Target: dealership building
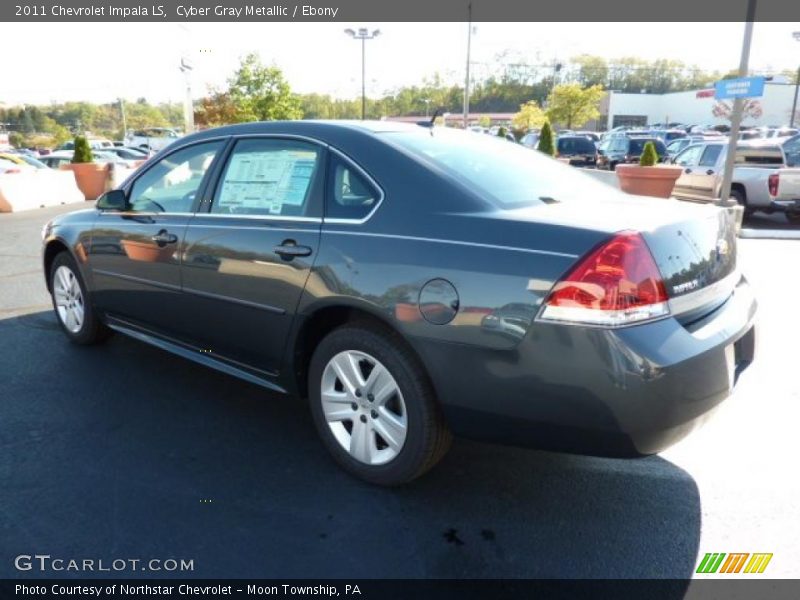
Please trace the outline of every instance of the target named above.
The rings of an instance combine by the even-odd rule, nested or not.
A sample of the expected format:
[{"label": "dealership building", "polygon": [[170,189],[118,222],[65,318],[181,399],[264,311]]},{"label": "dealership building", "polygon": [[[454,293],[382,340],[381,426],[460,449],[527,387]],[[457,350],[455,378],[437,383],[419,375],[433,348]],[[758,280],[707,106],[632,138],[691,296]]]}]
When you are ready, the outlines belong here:
[{"label": "dealership building", "polygon": [[[619,126],[645,126],[660,123],[678,122],[685,124],[729,124],[729,120],[713,116],[712,109],[716,102],[713,88],[662,94],[608,92],[602,101],[600,107],[601,117],[592,129],[609,129]],[[757,99],[762,109],[762,115],[757,118],[748,118],[743,121],[743,125],[752,126],[783,126],[789,124],[795,93],[795,84],[766,82],[763,96]]]}]

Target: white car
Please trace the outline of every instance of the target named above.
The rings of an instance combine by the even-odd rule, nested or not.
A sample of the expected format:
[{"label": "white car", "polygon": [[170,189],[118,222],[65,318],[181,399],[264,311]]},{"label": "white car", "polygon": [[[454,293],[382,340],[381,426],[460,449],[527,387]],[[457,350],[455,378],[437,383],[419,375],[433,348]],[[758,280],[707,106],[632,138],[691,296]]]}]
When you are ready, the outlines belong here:
[{"label": "white car", "polygon": [[181,136],[173,129],[167,128],[153,127],[140,130],[130,131],[126,134],[125,141],[127,146],[146,149],[156,151],[162,150]]}]

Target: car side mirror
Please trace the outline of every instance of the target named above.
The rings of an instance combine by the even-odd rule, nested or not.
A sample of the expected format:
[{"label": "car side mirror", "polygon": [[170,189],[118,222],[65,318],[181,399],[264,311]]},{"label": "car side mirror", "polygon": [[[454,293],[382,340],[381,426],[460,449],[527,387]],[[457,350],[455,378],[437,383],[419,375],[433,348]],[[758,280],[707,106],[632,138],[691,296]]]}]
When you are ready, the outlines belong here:
[{"label": "car side mirror", "polygon": [[100,196],[96,203],[96,208],[100,210],[124,211],[128,208],[126,195],[123,190],[115,189],[116,190],[111,190]]}]

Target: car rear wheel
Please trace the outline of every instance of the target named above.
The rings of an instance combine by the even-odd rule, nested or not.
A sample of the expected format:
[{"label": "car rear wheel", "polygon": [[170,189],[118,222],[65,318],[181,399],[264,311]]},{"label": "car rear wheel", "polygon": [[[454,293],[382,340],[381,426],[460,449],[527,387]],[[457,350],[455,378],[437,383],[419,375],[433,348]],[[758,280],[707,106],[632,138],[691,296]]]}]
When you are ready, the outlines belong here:
[{"label": "car rear wheel", "polygon": [[110,330],[98,319],[91,303],[91,299],[74,260],[67,252],[62,252],[55,257],[50,269],[50,283],[51,295],[56,316],[64,332],[71,341],[79,344],[88,345],[100,342],[108,337]]},{"label": "car rear wheel", "polygon": [[752,209],[748,208],[745,192],[742,190],[737,188],[733,188],[730,193],[730,197],[737,202],[737,203],[744,208],[744,214],[748,216],[752,215],[753,211]]},{"label": "car rear wheel", "polygon": [[412,352],[398,335],[371,325],[344,325],[330,334],[318,346],[312,358],[309,373],[309,391],[312,416],[324,444],[337,462],[350,473],[369,482],[382,485],[397,485],[408,482],[421,475],[437,463],[449,448],[451,436],[445,424],[427,375]]}]

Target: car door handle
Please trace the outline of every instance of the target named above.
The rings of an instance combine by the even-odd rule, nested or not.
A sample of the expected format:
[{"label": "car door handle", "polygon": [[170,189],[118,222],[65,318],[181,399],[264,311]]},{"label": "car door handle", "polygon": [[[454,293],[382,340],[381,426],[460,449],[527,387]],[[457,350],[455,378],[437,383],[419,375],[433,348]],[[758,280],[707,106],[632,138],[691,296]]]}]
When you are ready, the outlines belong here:
[{"label": "car door handle", "polygon": [[710,169],[709,168],[706,172],[706,175],[713,175],[715,173],[714,170]]},{"label": "car door handle", "polygon": [[692,169],[688,168],[687,168],[683,171],[687,174],[688,174],[692,173]]},{"label": "car door handle", "polygon": [[151,237],[151,240],[160,246],[164,246],[168,244],[172,244],[177,243],[178,239],[177,235],[169,233],[167,230],[160,230],[159,233]]},{"label": "car door handle", "polygon": [[280,245],[275,247],[274,252],[286,260],[290,260],[296,257],[303,257],[311,255],[312,249],[307,246],[297,245],[294,240],[286,240]]}]

